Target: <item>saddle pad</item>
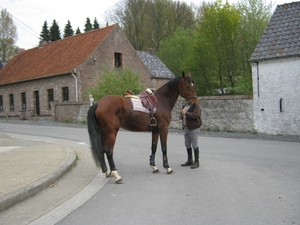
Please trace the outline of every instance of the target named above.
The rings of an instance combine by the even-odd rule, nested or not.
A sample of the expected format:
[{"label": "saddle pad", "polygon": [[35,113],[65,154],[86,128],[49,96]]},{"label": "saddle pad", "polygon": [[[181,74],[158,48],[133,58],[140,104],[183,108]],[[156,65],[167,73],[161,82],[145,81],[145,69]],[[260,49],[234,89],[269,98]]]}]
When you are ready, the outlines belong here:
[{"label": "saddle pad", "polygon": [[[150,109],[147,108],[142,105],[142,103],[141,99],[131,98],[130,98],[132,102],[133,106],[133,110],[136,111],[144,112],[145,113],[150,114]],[[156,113],[157,108],[156,107],[153,109],[153,113]]]},{"label": "saddle pad", "polygon": [[140,99],[132,98],[130,98],[132,102],[133,106],[133,110],[136,111],[144,112],[145,113],[150,114],[150,110],[146,108],[142,105],[142,103]]}]

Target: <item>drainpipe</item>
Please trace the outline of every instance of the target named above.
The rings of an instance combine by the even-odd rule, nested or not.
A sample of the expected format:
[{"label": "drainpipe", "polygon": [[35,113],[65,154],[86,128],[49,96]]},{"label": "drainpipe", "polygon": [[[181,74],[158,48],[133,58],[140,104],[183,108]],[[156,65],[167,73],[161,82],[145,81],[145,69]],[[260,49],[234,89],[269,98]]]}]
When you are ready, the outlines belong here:
[{"label": "drainpipe", "polygon": [[75,85],[76,91],[75,89],[76,93],[76,102],[78,102],[78,77],[76,77],[76,76],[73,72],[73,70],[71,74],[72,74],[72,75],[75,79]]},{"label": "drainpipe", "polygon": [[259,62],[257,61],[255,61],[257,68],[257,92],[258,98],[260,96],[260,92],[259,81]]}]

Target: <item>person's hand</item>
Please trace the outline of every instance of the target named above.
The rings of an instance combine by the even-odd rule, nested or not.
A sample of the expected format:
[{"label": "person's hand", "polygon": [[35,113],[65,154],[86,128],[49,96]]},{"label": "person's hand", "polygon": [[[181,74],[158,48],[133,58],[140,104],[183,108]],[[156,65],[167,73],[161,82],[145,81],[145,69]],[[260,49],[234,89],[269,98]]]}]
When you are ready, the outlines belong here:
[{"label": "person's hand", "polygon": [[181,112],[184,116],[186,114],[186,110],[181,110]]}]

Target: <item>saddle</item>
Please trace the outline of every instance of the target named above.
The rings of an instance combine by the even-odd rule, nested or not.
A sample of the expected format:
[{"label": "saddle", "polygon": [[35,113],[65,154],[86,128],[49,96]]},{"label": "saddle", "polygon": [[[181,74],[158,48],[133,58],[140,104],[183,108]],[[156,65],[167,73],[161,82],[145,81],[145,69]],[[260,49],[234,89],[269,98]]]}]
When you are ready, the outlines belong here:
[{"label": "saddle", "polygon": [[139,94],[138,96],[134,95],[133,94],[133,93],[128,90],[125,93],[125,97],[135,98],[140,99],[143,106],[144,107],[150,110],[150,117],[149,126],[155,126],[157,125],[157,121],[156,120],[153,116],[154,112],[155,107],[156,109],[157,103],[158,103],[157,98],[154,94],[150,89],[147,89],[147,90]]}]

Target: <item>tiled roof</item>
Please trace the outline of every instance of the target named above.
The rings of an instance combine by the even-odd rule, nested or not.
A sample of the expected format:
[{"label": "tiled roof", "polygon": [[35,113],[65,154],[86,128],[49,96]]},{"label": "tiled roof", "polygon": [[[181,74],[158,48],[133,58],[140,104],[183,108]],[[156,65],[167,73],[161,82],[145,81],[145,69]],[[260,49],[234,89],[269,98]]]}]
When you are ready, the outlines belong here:
[{"label": "tiled roof", "polygon": [[139,57],[142,61],[148,70],[149,70],[151,78],[161,78],[168,79],[175,78],[174,74],[169,70],[166,66],[157,56],[152,53],[143,51],[136,51]]},{"label": "tiled roof", "polygon": [[250,61],[262,60],[266,59],[296,56],[300,56],[300,2],[287,3],[286,4],[278,5],[269,22],[263,34],[250,59]]},{"label": "tiled roof", "polygon": [[75,68],[82,64],[102,41],[106,36],[116,25],[112,25],[107,27],[85,33],[80,34],[60,40],[45,44],[42,48],[37,47],[22,52],[12,58],[7,64],[7,65],[0,70],[0,85],[42,78],[71,73]]}]

